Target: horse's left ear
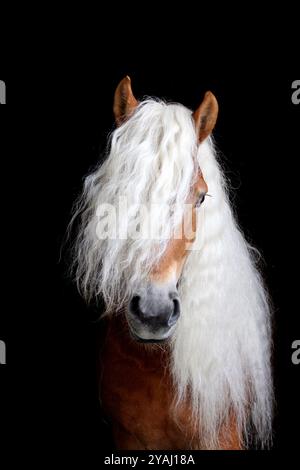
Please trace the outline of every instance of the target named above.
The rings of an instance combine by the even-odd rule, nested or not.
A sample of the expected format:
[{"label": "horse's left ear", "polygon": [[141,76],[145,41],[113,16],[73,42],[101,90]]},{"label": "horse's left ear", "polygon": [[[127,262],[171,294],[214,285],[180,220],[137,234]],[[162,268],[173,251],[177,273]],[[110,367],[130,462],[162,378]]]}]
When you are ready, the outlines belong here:
[{"label": "horse's left ear", "polygon": [[209,90],[205,95],[203,101],[196,111],[193,113],[193,117],[195,124],[196,131],[198,136],[199,142],[200,143],[207,137],[210,135],[215,126],[218,114],[218,104],[217,100],[213,94]]},{"label": "horse's left ear", "polygon": [[127,76],[121,80],[116,89],[114,97],[114,103],[113,108],[116,124],[119,126],[131,115],[138,104],[138,102],[135,98],[132,92],[131,85],[131,80],[129,76]]}]

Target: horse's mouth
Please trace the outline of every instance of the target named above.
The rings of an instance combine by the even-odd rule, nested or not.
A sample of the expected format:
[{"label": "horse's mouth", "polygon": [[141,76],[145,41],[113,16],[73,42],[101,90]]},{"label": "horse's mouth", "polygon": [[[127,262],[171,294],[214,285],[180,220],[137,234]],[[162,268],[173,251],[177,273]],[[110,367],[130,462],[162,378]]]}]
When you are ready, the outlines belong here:
[{"label": "horse's mouth", "polygon": [[145,339],[140,337],[136,334],[130,329],[130,333],[134,340],[140,343],[153,343],[151,344],[160,343],[164,343],[169,339],[168,337],[160,339]]},{"label": "horse's mouth", "polygon": [[151,344],[160,343],[164,343],[168,341],[171,335],[169,334],[166,335],[160,338],[161,337],[152,337],[144,338],[138,334],[138,333],[134,327],[128,322],[128,328],[131,336],[136,342],[143,343],[153,343]]}]

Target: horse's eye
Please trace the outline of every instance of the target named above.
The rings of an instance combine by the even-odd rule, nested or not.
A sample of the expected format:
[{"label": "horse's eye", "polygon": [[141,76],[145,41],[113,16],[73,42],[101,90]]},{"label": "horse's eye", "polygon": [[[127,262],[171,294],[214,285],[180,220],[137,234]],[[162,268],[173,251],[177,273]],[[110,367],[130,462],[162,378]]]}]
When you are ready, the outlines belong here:
[{"label": "horse's eye", "polygon": [[204,193],[205,194],[201,194],[198,199],[195,206],[198,207],[204,202],[206,194]]}]

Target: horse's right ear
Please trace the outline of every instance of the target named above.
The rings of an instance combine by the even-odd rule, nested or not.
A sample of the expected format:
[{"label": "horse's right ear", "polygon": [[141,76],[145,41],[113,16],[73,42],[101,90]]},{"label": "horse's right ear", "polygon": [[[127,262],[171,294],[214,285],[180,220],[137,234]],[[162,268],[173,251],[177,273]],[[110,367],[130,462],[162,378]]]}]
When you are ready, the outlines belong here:
[{"label": "horse's right ear", "polygon": [[131,81],[129,76],[127,76],[121,80],[116,89],[114,97],[114,101],[113,110],[117,126],[119,126],[127,119],[128,119],[138,105],[138,101],[135,98],[132,92],[131,85]]}]

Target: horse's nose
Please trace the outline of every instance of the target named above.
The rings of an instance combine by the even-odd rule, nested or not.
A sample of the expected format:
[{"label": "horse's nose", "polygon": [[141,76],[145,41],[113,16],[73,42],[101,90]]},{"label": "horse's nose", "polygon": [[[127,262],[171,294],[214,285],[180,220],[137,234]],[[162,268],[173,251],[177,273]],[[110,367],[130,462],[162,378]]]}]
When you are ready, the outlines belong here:
[{"label": "horse's nose", "polygon": [[130,302],[129,307],[130,312],[144,324],[154,327],[167,327],[169,328],[175,324],[179,317],[180,313],[180,302],[177,294],[170,293],[166,299],[144,299],[138,295],[133,296]]}]

